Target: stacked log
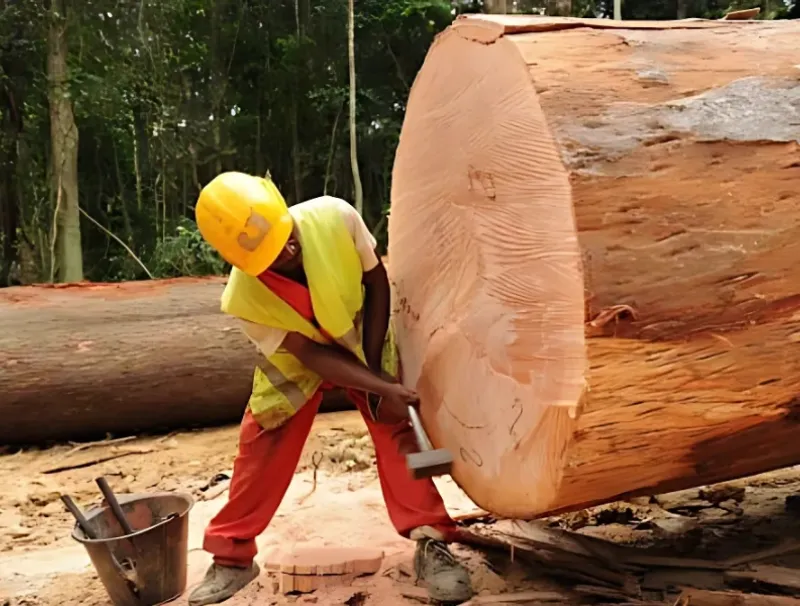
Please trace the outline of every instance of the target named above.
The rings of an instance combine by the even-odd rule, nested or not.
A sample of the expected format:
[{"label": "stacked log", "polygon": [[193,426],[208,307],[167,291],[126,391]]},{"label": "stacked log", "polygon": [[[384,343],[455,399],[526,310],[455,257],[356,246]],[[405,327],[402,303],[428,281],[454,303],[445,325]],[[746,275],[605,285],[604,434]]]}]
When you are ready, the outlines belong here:
[{"label": "stacked log", "polygon": [[103,436],[103,434],[223,423],[240,419],[249,395],[256,352],[230,318],[218,311],[224,279],[183,279],[142,282],[15,287],[0,290],[0,410],[5,421],[0,426],[0,445]]},{"label": "stacked log", "polygon": [[[57,440],[90,439],[115,434],[176,429],[239,422],[249,398],[254,365],[260,361],[257,351],[240,330],[235,319],[220,312],[219,302],[226,278],[178,279],[105,284],[80,284],[29,286],[0,289],[0,440],[0,444],[23,444]],[[350,406],[339,392],[328,392],[322,409],[332,410]]]},{"label": "stacked log", "polygon": [[659,23],[473,15],[456,21],[433,45],[411,91],[394,169],[389,235],[389,253],[402,361],[408,382],[419,387],[423,402],[422,414],[436,446],[449,448],[455,456],[454,478],[478,505],[499,515],[528,518],[639,494],[650,494],[748,475],[800,462],[800,351],[800,80],[800,22],[686,21]]}]

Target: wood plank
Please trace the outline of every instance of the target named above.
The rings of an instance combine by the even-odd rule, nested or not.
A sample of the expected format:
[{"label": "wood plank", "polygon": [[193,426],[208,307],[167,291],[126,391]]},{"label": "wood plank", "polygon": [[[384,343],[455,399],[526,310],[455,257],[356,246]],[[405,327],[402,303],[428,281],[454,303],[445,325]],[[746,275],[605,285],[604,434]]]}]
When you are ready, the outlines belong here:
[{"label": "wood plank", "polygon": [[382,550],[374,548],[352,547],[298,547],[269,559],[266,570],[278,570],[283,573],[298,575],[335,575],[354,574],[358,575],[373,574],[379,570],[384,554]]},{"label": "wood plank", "polygon": [[708,591],[696,589],[690,589],[683,592],[674,606],[800,606],[800,600],[791,597],[751,594],[736,592],[726,592]]},{"label": "wood plank", "polygon": [[558,592],[544,591],[525,591],[521,592],[514,592],[502,594],[476,596],[462,606],[474,606],[486,604],[521,604],[542,603],[569,602],[570,595]]},{"label": "wood plank", "polygon": [[722,562],[697,558],[673,557],[669,556],[657,556],[642,554],[638,554],[633,549],[625,555],[625,563],[645,567],[683,568],[694,569],[721,570],[726,570],[731,567],[726,561]]},{"label": "wood plank", "polygon": [[736,571],[729,571],[725,573],[725,579],[731,583],[746,582],[750,582],[756,584],[762,584],[779,587],[796,592],[800,592],[800,569],[787,568],[778,566],[766,565],[756,565],[752,570]]},{"label": "wood plank", "polygon": [[323,588],[348,585],[360,575],[354,574],[328,575],[296,575],[281,572],[279,575],[279,589],[281,593],[310,593]]},{"label": "wood plank", "polygon": [[[615,570],[621,570],[619,556],[624,552],[618,546],[608,541],[563,530],[543,527],[540,523],[515,520],[509,522],[510,529],[508,533],[514,533],[537,546],[600,560],[604,564]],[[503,525],[499,522],[493,525],[502,531]]]},{"label": "wood plank", "polygon": [[778,545],[766,548],[758,551],[727,559],[724,563],[726,568],[734,568],[741,565],[776,557],[786,555],[800,551],[800,539],[788,539]]},{"label": "wood plank", "polygon": [[644,573],[641,585],[643,589],[664,591],[681,589],[687,587],[710,590],[720,590],[725,588],[724,572],[720,570],[705,570],[681,568],[657,568],[659,569],[648,570]]},{"label": "wood plank", "polygon": [[493,526],[479,526],[460,532],[459,542],[468,545],[483,547],[497,548],[509,553],[510,557],[524,560],[544,569],[553,576],[588,585],[604,585],[625,590],[629,594],[638,592],[638,583],[635,577],[624,570],[614,570],[608,567],[595,556],[585,556],[568,551],[563,551],[557,546],[540,542],[538,546],[527,541],[521,536],[495,530]]}]

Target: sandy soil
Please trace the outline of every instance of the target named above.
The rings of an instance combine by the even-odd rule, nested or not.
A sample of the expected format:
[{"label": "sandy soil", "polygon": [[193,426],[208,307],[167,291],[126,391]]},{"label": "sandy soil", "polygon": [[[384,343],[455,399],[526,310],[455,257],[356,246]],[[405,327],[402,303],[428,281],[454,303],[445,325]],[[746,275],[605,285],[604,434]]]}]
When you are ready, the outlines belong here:
[{"label": "sandy soil", "polygon": [[[210,560],[201,547],[203,528],[228,497],[225,493],[207,499],[220,489],[208,486],[219,473],[229,474],[236,446],[237,427],[231,427],[130,440],[85,448],[72,445],[7,454],[0,458],[0,606],[86,605],[105,606],[110,603],[82,547],[70,538],[72,521],[58,498],[61,491],[71,494],[84,509],[100,500],[94,479],[104,474],[117,493],[174,490],[190,492],[197,500],[190,516],[189,585],[198,583]],[[228,604],[239,606],[247,604],[414,604],[402,596],[403,588],[413,584],[409,567],[414,544],[396,536],[385,512],[374,466],[374,451],[357,412],[319,415],[297,473],[272,526],[259,538],[259,562],[263,564],[274,549],[302,545],[379,545],[387,554],[380,574],[356,580],[353,584],[301,596],[276,596],[271,578],[266,573]],[[714,493],[715,506],[695,490],[661,496],[649,503],[645,498],[551,518],[547,523],[623,543],[659,548],[680,554],[726,556],[776,543],[780,538],[800,532],[800,515],[786,510],[786,498],[800,492],[800,469],[787,469],[725,485],[729,493]],[[483,594],[522,589],[551,589],[559,586],[518,563],[505,562],[501,568],[485,554],[457,546],[455,550],[471,569],[474,587]],[[475,507],[449,479],[436,480],[453,515],[474,511]],[[319,460],[316,490],[312,493],[314,462]],[[123,456],[97,463],[92,462],[118,454]],[[79,469],[51,470],[83,464]]]}]

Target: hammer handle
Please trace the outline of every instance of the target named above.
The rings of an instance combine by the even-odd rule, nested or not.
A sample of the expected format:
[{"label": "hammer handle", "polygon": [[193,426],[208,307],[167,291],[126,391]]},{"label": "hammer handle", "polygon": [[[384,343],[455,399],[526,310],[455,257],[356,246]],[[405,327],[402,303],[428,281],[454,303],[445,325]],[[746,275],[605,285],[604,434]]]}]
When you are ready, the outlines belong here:
[{"label": "hammer handle", "polygon": [[408,412],[411,424],[417,440],[420,452],[426,452],[434,449],[425,431],[417,410],[414,406],[408,406]]}]

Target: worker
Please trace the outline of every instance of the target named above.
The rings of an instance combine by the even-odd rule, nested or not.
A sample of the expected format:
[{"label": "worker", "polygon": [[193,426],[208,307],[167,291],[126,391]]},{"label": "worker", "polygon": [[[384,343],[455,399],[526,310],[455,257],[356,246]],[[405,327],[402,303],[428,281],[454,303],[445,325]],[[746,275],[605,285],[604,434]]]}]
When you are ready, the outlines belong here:
[{"label": "worker", "polygon": [[233,595],[258,576],[256,537],[267,528],[288,488],[324,392],[334,386],[342,387],[362,414],[375,446],[380,484],[391,521],[400,534],[417,542],[413,568],[433,600],[460,603],[473,595],[468,572],[454,557],[446,544],[457,538],[457,529],[431,479],[413,480],[403,461],[414,435],[408,420],[408,404],[417,405],[419,396],[390,374],[398,370],[391,342],[386,346],[390,315],[390,293],[387,272],[376,252],[376,242],[357,211],[346,201],[326,195],[288,207],[272,181],[237,172],[222,173],[203,188],[196,205],[196,222],[203,237],[233,268],[222,297],[222,311],[240,319],[243,330],[264,356],[261,366],[255,369],[252,392],[241,425],[238,455],[235,460],[228,502],[206,528],[203,548],[215,557],[203,581],[190,595],[191,606],[220,603]]}]

